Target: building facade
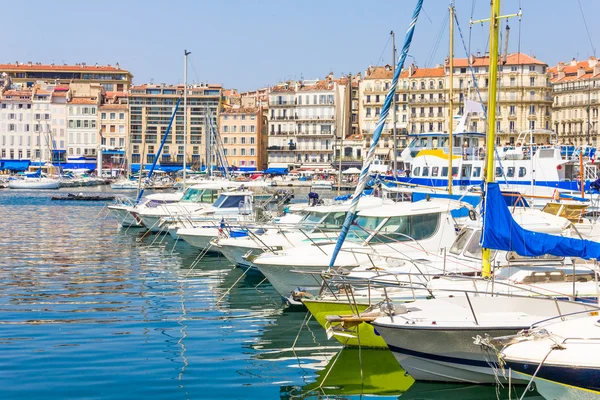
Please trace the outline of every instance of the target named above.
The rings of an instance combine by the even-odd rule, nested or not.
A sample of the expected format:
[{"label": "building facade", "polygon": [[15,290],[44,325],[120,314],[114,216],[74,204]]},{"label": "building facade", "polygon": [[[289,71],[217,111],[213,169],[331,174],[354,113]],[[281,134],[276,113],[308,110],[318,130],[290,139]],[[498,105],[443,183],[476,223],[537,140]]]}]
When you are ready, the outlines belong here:
[{"label": "building facade", "polygon": [[[518,139],[519,133],[528,130],[551,129],[552,99],[551,86],[546,63],[524,53],[512,53],[502,58],[498,76],[498,108],[496,114],[496,130],[498,143],[509,143],[514,144]],[[480,101],[475,86],[476,81],[484,105],[488,105],[488,90],[489,56],[471,56],[470,59],[460,58],[454,60],[454,74],[455,108],[452,115],[462,115],[464,98]],[[485,118],[474,115],[470,122],[469,127],[471,131],[485,132]],[[474,81],[468,64],[473,66]],[[446,75],[449,76],[449,66],[446,62]]]},{"label": "building facade", "polygon": [[101,146],[102,152],[102,164],[104,168],[113,168],[125,166],[125,161],[129,146],[129,119],[128,96],[127,92],[107,92],[103,95],[99,108],[97,125],[99,126],[99,136],[98,140]]},{"label": "building facade", "polygon": [[66,145],[67,155],[67,159],[79,160],[96,158],[99,142],[99,129],[97,116],[102,94],[102,87],[98,84],[71,84],[69,88],[69,96],[66,107],[67,109],[67,140]]},{"label": "building facade", "polygon": [[[187,92],[187,134],[184,134],[184,106],[182,100],[168,138],[159,161],[161,165],[182,165],[184,158],[184,140],[187,139],[186,152],[186,165],[199,168],[206,163],[206,147],[205,147],[208,122],[210,118],[216,127],[222,94],[222,89],[221,85],[202,84],[188,86]],[[161,141],[166,133],[173,112],[178,99],[183,98],[184,86],[154,85],[140,85],[131,87],[129,102],[130,106],[129,127],[131,143],[132,165],[139,164],[142,160],[144,164],[152,162],[159,148]],[[216,160],[213,153],[211,163],[213,166]]]},{"label": "building facade", "polygon": [[340,121],[346,118],[345,86],[330,73],[324,80],[307,80],[299,82],[289,82],[273,87],[269,95],[268,148],[268,165],[282,164],[298,167],[316,167],[327,168],[334,162],[334,151],[338,135],[344,133],[338,129]]},{"label": "building facade", "polygon": [[600,64],[595,57],[591,57],[587,60],[579,61],[574,59],[568,63],[559,62],[557,66],[550,68],[553,99],[553,107],[552,118],[554,131],[558,134],[559,140],[563,143],[578,145],[587,145],[598,146],[598,102],[600,98]]},{"label": "building facade", "polygon": [[127,91],[131,85],[133,75],[128,71],[121,68],[118,63],[114,66],[108,65],[88,65],[84,63],[72,65],[65,65],[45,64],[28,62],[24,63],[17,62],[10,64],[0,64],[0,74],[5,73],[11,80],[13,85],[20,87],[31,87],[37,82],[42,81],[48,83],[61,83],[65,84],[74,83],[96,83],[101,84],[106,91]]},{"label": "building facade", "polygon": [[265,156],[266,156],[266,146],[267,142],[266,137],[267,128],[266,115],[262,107],[235,107],[222,110],[219,119],[219,124],[220,136],[223,147],[224,153],[227,157],[229,165],[243,171],[263,170],[267,168]]},{"label": "building facade", "polygon": [[32,94],[32,90],[8,90],[3,93],[0,103],[0,159],[19,160],[31,159],[33,148],[38,147],[37,151],[40,151],[39,146],[35,146],[36,142],[32,142],[32,105],[31,100]]}]

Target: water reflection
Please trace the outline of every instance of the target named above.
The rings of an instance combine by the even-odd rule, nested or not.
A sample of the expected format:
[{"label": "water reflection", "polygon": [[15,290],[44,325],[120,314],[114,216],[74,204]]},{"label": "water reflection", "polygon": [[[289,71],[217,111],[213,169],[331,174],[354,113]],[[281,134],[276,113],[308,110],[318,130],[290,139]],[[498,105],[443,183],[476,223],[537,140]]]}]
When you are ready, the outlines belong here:
[{"label": "water reflection", "polygon": [[121,229],[99,204],[50,202],[48,193],[0,191],[0,339],[0,366],[3,398],[100,398],[104,399],[139,398],[255,398],[340,397],[369,395],[422,398],[448,389],[411,384],[388,352],[362,350],[363,375],[361,379],[357,349],[341,350],[336,341],[327,339],[321,327],[314,321],[306,322],[306,312],[283,310],[280,297],[269,284],[256,275],[244,275],[220,257],[208,256],[191,268],[198,255],[198,250],[167,236],[144,236],[140,230]]}]

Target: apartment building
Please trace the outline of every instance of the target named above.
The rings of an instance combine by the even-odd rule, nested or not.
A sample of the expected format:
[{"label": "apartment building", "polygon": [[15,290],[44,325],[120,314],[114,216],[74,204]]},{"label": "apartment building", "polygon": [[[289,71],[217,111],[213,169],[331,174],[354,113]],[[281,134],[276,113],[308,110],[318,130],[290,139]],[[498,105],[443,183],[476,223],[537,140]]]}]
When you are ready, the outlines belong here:
[{"label": "apartment building", "polygon": [[32,105],[31,101],[32,93],[32,89],[27,90],[6,90],[2,95],[0,102],[0,159],[13,160],[29,160],[32,156],[32,148],[38,147],[37,151],[39,152],[39,146],[35,146],[35,142],[32,142]]},{"label": "apartment building", "polygon": [[327,168],[333,163],[334,149],[339,121],[344,118],[345,106],[343,88],[339,81],[334,78],[333,74],[329,74],[324,80],[306,80],[298,82],[289,82],[273,87],[269,96],[268,149],[268,164],[282,164],[299,167],[304,166]]},{"label": "apartment building", "polygon": [[[442,66],[431,68],[421,68],[411,65],[401,72],[395,96],[396,105],[394,110],[389,113],[376,153],[379,157],[390,160],[394,157],[394,146],[396,150],[396,157],[399,157],[401,151],[407,144],[407,134],[411,134],[431,132],[440,132],[447,129],[447,117],[446,104],[447,98],[444,71]],[[359,83],[359,121],[361,133],[364,139],[365,152],[370,144],[374,130],[380,117],[381,110],[391,84],[393,74],[391,65],[370,67],[366,70],[364,79]],[[393,111],[396,115],[396,124],[397,144],[393,144]]]},{"label": "apartment building", "polygon": [[34,63],[30,62],[25,63],[17,62],[9,64],[0,64],[0,75],[5,72],[11,80],[13,85],[17,87],[32,87],[36,82],[59,83],[67,84],[72,83],[80,84],[83,83],[96,83],[101,84],[106,91],[127,91],[131,85],[133,75],[127,70],[120,68],[119,63],[113,66],[109,65],[88,65],[85,63],[78,63],[74,65],[43,64],[38,62]]},{"label": "apartment building", "polygon": [[102,150],[102,164],[104,168],[114,168],[124,166],[129,144],[128,136],[129,124],[129,119],[128,96],[127,92],[107,92],[103,95],[99,108],[97,125],[100,127],[99,132],[99,140]]},{"label": "apartment building", "polygon": [[227,158],[229,165],[243,171],[250,171],[266,169],[267,125],[267,119],[266,114],[262,107],[235,107],[222,110],[219,119],[220,136],[225,154]]},{"label": "apartment building", "polygon": [[[178,99],[181,101],[170,135],[166,142],[159,163],[164,166],[170,165],[175,168],[181,168],[185,155],[187,165],[192,165],[198,168],[206,164],[206,147],[205,147],[208,122],[210,118],[216,128],[223,89],[221,85],[208,84],[192,85],[187,87],[187,134],[184,134],[184,122],[183,85],[146,85],[132,86],[130,93],[129,102],[130,106],[129,125],[130,136],[132,144],[132,166],[139,166],[140,162],[152,163],[164,136],[167,132],[167,128]],[[187,139],[186,152],[184,156],[184,139]],[[211,163],[213,166],[216,160],[213,153]]]},{"label": "apartment building", "polygon": [[97,115],[101,100],[102,92],[102,86],[98,84],[87,84],[71,84],[69,87],[69,96],[66,107],[67,109],[67,138],[66,147],[68,159],[77,160],[94,160],[89,164],[95,164],[96,157],[99,144],[99,129]]},{"label": "apartment building", "polygon": [[600,96],[600,64],[594,56],[580,62],[573,58],[569,63],[559,62],[557,66],[550,68],[553,99],[553,106],[552,119],[554,131],[558,134],[559,140],[563,143],[569,143],[577,145],[589,145],[598,146],[598,103]]},{"label": "apartment building", "polygon": [[[498,76],[498,107],[496,117],[496,129],[498,143],[510,142],[514,144],[520,132],[536,129],[552,129],[551,119],[552,109],[552,89],[546,63],[524,53],[511,53],[501,59]],[[489,56],[473,55],[469,58],[459,58],[454,60],[454,74],[455,108],[452,115],[463,115],[463,101],[465,97],[479,101],[478,89],[484,105],[488,103],[488,90]],[[486,130],[484,117],[475,115],[470,119],[469,130],[482,132]],[[450,75],[447,61],[445,66],[446,76]],[[469,63],[473,68],[473,75],[470,70]]]}]

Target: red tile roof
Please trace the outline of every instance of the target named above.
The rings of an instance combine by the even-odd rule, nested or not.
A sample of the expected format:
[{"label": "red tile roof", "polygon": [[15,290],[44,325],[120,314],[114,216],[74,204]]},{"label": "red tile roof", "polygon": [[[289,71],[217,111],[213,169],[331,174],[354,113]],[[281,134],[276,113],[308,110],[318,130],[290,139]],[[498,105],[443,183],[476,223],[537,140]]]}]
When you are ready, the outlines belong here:
[{"label": "red tile roof", "polygon": [[27,63],[13,63],[9,64],[0,64],[0,71],[22,71],[26,70],[37,71],[75,71],[79,72],[86,71],[101,71],[122,72],[129,73],[129,71],[109,65],[62,65]]},{"label": "red tile roof", "polygon": [[221,114],[255,114],[259,112],[259,107],[241,107],[239,108],[226,108],[222,110]]},{"label": "red tile roof", "polygon": [[379,66],[371,67],[370,69],[370,73],[368,73],[365,77],[365,79],[391,79],[393,75],[392,71],[392,67],[388,65],[384,66]]},{"label": "red tile roof", "polygon": [[[547,64],[533,57],[523,53],[512,53],[507,55],[507,59],[505,65],[529,65],[533,64],[540,65],[547,65]],[[474,57],[473,66],[489,66],[489,56],[481,56],[479,57]],[[466,58],[454,58],[454,67],[469,67],[469,60]],[[446,65],[448,65],[448,61],[446,59]]]},{"label": "red tile roof", "polygon": [[72,104],[97,104],[97,99],[87,98],[74,97],[76,98],[72,98],[69,103]]},{"label": "red tile roof", "polygon": [[[592,64],[596,63],[600,67],[600,62],[597,61],[595,57],[590,57],[590,60],[578,61],[573,66],[572,63],[565,63],[552,67],[548,68],[548,70],[553,76],[551,80],[554,83],[589,79],[594,78],[600,78],[600,72],[595,74],[594,73],[594,67],[590,65],[590,61]],[[559,72],[559,66],[562,67],[560,72],[565,73],[564,77],[560,79],[558,78]],[[582,68],[584,72],[583,76],[577,77],[578,73]]]}]

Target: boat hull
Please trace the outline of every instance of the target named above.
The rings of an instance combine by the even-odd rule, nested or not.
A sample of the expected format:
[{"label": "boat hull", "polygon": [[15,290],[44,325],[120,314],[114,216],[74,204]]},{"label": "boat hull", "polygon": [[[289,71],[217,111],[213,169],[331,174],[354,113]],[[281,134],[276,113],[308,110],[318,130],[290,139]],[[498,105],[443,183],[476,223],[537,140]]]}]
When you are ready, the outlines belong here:
[{"label": "boat hull", "polygon": [[[417,381],[457,382],[462,383],[489,384],[496,383],[496,378],[487,360],[494,360],[493,356],[486,355],[479,346],[474,344],[474,339],[477,335],[495,337],[512,335],[529,326],[516,326],[503,328],[457,329],[445,329],[425,328],[409,324],[391,327],[375,324],[375,328],[383,338],[401,366]],[[513,377],[513,383],[527,383],[522,378]],[[499,378],[502,383],[507,381],[500,374]]]},{"label": "boat hull", "polygon": [[[546,399],[577,400],[586,400],[599,399],[600,391],[570,385],[557,382],[552,380],[541,378],[537,376],[533,378],[537,392]],[[519,372],[513,370],[513,376],[517,376],[521,379],[528,381],[532,380],[532,375]],[[585,380],[590,378],[581,372],[582,371],[577,371],[577,375]],[[535,365],[531,372],[535,371]]]},{"label": "boat hull", "polygon": [[[360,313],[368,309],[368,304],[350,304],[345,302],[313,299],[307,299],[302,301],[312,315],[326,331],[331,324],[326,319],[327,316],[338,315],[355,315],[357,308]],[[344,331],[343,335],[333,333],[334,338],[343,345],[349,347],[358,347],[360,342],[360,346],[364,347],[382,349],[388,349],[384,339],[376,333],[372,325],[365,323],[359,323],[359,324]]]},{"label": "boat hull", "polygon": [[212,245],[211,241],[215,238],[219,236],[219,228],[204,228],[199,231],[195,229],[179,229],[177,232],[179,239],[183,240],[190,245],[205,250],[210,247],[210,251],[219,252],[219,248]]},{"label": "boat hull", "polygon": [[59,189],[60,185],[60,181],[54,181],[18,180],[13,180],[8,183],[8,187],[12,189],[24,189],[47,190],[52,190]]},{"label": "boat hull", "polygon": [[129,213],[129,207],[123,206],[108,206],[108,208],[113,214],[123,227],[144,227]]},{"label": "boat hull", "polygon": [[[265,264],[255,264],[258,269],[269,281],[275,289],[284,299],[288,300],[294,291],[299,291],[311,293],[317,293],[321,290],[322,280],[319,274],[323,272],[326,268],[320,267],[309,268],[304,266],[296,269],[292,266],[285,266]],[[301,270],[306,273],[301,273],[292,272],[297,270]]]}]

